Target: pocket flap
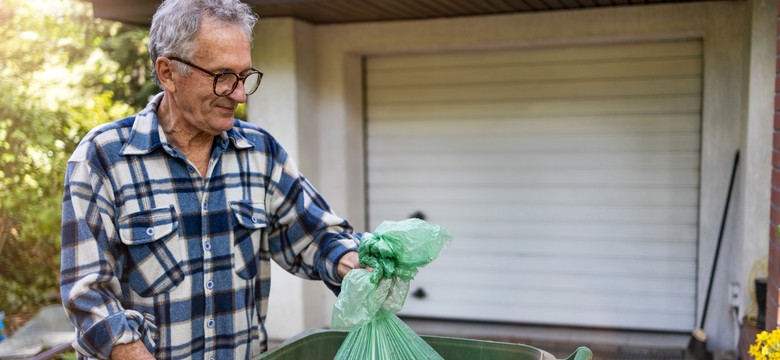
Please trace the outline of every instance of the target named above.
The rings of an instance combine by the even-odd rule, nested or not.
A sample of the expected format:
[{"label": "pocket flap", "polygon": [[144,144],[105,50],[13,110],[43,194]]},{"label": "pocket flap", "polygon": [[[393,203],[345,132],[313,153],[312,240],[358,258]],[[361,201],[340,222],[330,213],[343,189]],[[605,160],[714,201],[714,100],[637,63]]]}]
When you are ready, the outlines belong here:
[{"label": "pocket flap", "polygon": [[148,243],[162,239],[175,232],[178,228],[178,218],[174,206],[170,205],[169,207],[164,207],[128,214],[119,218],[119,234],[122,242],[127,245],[139,245]]},{"label": "pocket flap", "polygon": [[231,201],[230,205],[238,223],[247,228],[254,229],[259,229],[267,226],[266,215],[264,208],[264,203],[260,202],[254,202],[247,200],[243,200],[239,201]]}]

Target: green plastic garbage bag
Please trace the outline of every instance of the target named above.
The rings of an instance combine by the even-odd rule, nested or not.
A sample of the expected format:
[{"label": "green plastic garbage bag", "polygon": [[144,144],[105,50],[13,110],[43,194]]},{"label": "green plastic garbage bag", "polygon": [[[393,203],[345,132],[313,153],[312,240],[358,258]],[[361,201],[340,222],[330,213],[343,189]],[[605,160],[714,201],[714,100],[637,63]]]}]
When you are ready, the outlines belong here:
[{"label": "green plastic garbage bag", "polygon": [[373,271],[358,269],[350,271],[342,281],[342,290],[334,307],[332,323],[333,329],[350,331],[336,355],[334,360],[389,359],[395,360],[416,359],[442,359],[429,345],[395,315],[402,308],[408,294],[410,281],[418,273],[418,268],[427,265],[437,257],[446,245],[451,242],[452,236],[442,228],[419,219],[409,219],[398,222],[386,221],[379,225],[374,233],[365,233],[362,237],[358,253],[362,265],[372,267]]}]

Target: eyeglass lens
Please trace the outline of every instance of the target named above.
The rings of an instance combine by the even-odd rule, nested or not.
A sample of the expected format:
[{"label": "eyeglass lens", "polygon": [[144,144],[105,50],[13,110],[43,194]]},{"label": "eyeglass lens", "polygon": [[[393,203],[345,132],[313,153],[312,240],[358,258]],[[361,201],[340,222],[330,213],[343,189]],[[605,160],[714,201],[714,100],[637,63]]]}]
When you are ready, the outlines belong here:
[{"label": "eyeglass lens", "polygon": [[[239,78],[238,74],[228,73],[220,74],[215,80],[215,93],[220,96],[224,96],[228,95],[234,91],[238,84]],[[250,95],[256,91],[259,86],[261,79],[260,73],[254,72],[248,75],[244,80],[244,90],[247,95]]]}]

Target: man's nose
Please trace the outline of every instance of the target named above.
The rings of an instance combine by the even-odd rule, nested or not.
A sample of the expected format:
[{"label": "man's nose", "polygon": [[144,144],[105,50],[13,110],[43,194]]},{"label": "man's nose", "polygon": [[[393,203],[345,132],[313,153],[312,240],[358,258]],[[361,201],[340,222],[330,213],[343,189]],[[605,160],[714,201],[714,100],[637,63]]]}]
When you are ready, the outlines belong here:
[{"label": "man's nose", "polygon": [[239,103],[245,103],[247,98],[247,96],[245,90],[244,81],[238,81],[234,90],[229,96],[231,99]]}]

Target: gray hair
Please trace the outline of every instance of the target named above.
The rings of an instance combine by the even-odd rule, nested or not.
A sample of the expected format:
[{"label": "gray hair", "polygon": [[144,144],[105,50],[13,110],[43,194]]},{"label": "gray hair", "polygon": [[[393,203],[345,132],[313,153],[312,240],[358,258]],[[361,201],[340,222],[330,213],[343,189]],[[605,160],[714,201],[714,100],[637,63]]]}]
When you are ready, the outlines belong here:
[{"label": "gray hair", "polygon": [[[196,52],[195,38],[204,17],[209,17],[221,22],[241,26],[246,33],[251,45],[253,37],[253,28],[258,18],[249,5],[242,3],[238,0],[165,0],[158,8],[153,17],[150,30],[149,50],[152,63],[152,79],[158,86],[162,86],[156,74],[155,62],[159,56],[174,55],[190,61]],[[181,72],[186,74],[187,69],[186,65],[177,63]]]}]

